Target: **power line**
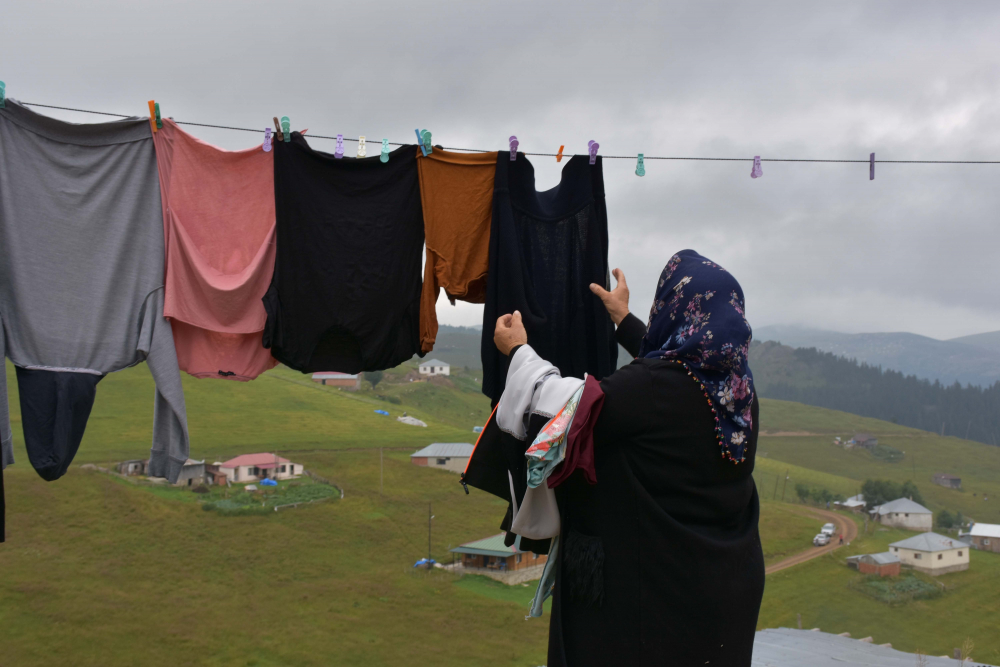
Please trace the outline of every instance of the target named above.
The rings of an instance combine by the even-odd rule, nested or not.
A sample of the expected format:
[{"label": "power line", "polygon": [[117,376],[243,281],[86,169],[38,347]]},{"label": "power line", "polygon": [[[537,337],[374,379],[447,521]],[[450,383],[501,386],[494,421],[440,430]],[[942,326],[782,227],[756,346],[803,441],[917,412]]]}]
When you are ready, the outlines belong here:
[{"label": "power line", "polygon": [[[875,164],[1000,164],[1000,160],[884,160],[875,159]],[[754,158],[696,157],[686,156],[654,156],[644,155],[644,160],[691,161],[746,162],[753,162]],[[762,158],[760,162],[817,163],[844,163],[871,164],[871,159],[817,159],[795,158]],[[24,105],[123,118],[132,118],[137,116],[35,103],[21,102]],[[219,129],[260,133],[262,128],[248,128],[175,120],[178,125],[186,125]],[[446,150],[484,153],[495,152],[490,150],[455,147],[442,147]],[[602,159],[618,159],[637,160],[637,155],[609,155],[601,154]],[[557,153],[522,152],[524,156],[559,157]],[[314,139],[335,140],[339,137],[314,134],[307,134],[307,138]],[[344,141],[357,142],[360,140],[343,136]],[[393,146],[403,146],[407,143],[387,142]],[[562,157],[570,157],[573,155],[563,153]]]}]

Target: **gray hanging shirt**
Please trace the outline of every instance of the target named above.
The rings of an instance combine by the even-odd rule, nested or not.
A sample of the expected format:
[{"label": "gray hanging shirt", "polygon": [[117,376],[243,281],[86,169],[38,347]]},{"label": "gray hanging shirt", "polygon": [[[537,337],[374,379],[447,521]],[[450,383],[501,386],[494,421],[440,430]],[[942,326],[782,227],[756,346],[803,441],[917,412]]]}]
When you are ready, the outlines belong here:
[{"label": "gray hanging shirt", "polygon": [[[99,376],[147,361],[155,382],[154,423],[149,475],[175,480],[188,455],[189,443],[185,406],[171,326],[163,317],[164,239],[158,174],[149,120],[136,118],[97,124],[71,124],[40,115],[8,98],[0,114],[0,347],[17,367],[39,371],[85,373]],[[3,406],[0,419],[4,466],[11,461],[5,382],[0,382]]]}]

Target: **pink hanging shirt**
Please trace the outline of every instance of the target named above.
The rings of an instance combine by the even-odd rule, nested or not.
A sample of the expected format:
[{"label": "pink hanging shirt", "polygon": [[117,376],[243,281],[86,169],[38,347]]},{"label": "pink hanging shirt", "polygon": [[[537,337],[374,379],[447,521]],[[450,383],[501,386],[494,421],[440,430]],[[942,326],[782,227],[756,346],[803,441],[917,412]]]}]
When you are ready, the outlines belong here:
[{"label": "pink hanging shirt", "polygon": [[266,316],[261,298],[267,290],[273,273],[275,253],[275,217],[272,152],[264,152],[260,146],[242,151],[225,151],[185,133],[171,120],[163,118],[163,128],[154,134],[163,208],[166,255],[164,316],[171,321],[180,369],[198,378],[212,377],[247,381],[278,364],[261,343]]}]

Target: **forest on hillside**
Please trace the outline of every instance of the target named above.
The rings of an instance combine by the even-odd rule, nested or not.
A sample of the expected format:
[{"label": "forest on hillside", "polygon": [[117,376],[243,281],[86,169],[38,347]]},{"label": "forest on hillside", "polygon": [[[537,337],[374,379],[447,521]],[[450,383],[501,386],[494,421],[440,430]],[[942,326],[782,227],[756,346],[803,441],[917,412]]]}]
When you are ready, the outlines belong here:
[{"label": "forest on hillside", "polygon": [[793,348],[770,341],[751,344],[750,363],[760,397],[793,401],[879,419],[911,427],[1000,446],[1000,381],[986,388],[956,383],[948,386],[837,356],[810,348]]}]

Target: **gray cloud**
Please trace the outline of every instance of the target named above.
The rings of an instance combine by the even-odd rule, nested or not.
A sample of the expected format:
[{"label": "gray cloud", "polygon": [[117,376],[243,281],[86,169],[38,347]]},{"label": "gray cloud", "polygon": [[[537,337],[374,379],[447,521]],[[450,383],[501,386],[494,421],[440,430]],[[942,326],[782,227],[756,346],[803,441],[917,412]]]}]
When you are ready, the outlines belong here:
[{"label": "gray cloud", "polygon": [[[585,151],[587,139],[599,140],[603,154],[866,158],[874,150],[880,159],[1000,159],[1000,6],[991,2],[774,3],[412,2],[341,3],[121,2],[82,3],[55,1],[6,6],[0,30],[0,73],[10,95],[23,100],[141,114],[152,96],[177,119],[257,127],[282,114],[317,133],[409,141],[416,126],[429,128],[444,145],[502,149],[509,134],[517,134],[523,151]],[[636,312],[644,315],[658,273],[672,252],[689,246],[720,261],[744,283],[752,323],[801,323],[847,331],[906,330],[942,338],[1000,328],[999,166],[879,164],[870,183],[867,165],[764,163],[764,178],[749,179],[750,163],[646,162],[647,176],[636,178],[632,159],[605,161],[613,264],[627,270]],[[204,139],[230,149],[260,141],[251,134],[189,128]],[[442,322],[475,323],[479,307],[441,305]],[[557,184],[560,166],[551,158],[534,158],[540,188]],[[94,118],[52,112],[62,118],[90,121]]]}]

